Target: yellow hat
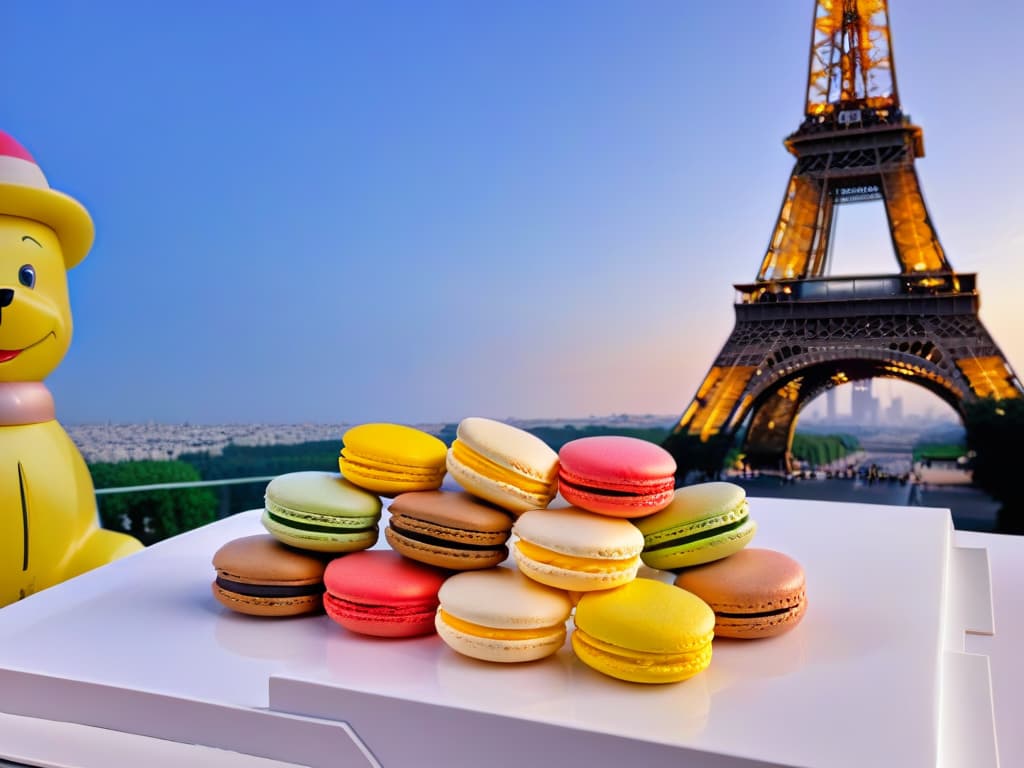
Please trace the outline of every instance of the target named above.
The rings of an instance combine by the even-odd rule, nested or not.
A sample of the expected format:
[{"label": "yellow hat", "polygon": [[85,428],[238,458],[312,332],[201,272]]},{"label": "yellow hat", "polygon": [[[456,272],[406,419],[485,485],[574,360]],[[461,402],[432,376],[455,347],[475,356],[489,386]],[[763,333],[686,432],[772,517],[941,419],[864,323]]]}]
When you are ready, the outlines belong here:
[{"label": "yellow hat", "polygon": [[43,172],[27,150],[10,135],[0,130],[0,215],[10,215],[33,220],[50,227],[55,231],[61,244],[66,268],[70,269],[83,260],[91,247],[94,236],[93,222],[87,210],[77,201],[64,193],[51,189]]}]

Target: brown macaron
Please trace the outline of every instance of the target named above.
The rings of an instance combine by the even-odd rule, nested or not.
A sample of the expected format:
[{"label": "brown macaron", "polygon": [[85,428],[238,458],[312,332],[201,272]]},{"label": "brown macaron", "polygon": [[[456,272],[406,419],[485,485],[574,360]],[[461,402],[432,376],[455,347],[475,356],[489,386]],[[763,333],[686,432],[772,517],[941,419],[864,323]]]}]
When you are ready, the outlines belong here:
[{"label": "brown macaron", "polygon": [[325,559],[316,555],[291,549],[278,542],[273,536],[264,534],[235,539],[222,546],[213,556],[216,578],[212,585],[213,596],[224,606],[239,613],[261,616],[291,616],[321,611],[324,590],[323,576],[326,565]]},{"label": "brown macaron", "polygon": [[508,555],[506,544],[513,522],[508,514],[479,500],[465,492],[424,491],[405,493],[395,497],[389,508],[391,518],[384,535],[392,548],[408,558],[441,568],[463,571],[493,567],[506,559]]},{"label": "brown macaron", "polygon": [[800,564],[785,554],[769,549],[747,548],[718,561],[682,570],[674,584],[702,598],[715,612],[715,636],[750,639],[779,635],[796,626],[802,620],[806,607],[805,574]]}]

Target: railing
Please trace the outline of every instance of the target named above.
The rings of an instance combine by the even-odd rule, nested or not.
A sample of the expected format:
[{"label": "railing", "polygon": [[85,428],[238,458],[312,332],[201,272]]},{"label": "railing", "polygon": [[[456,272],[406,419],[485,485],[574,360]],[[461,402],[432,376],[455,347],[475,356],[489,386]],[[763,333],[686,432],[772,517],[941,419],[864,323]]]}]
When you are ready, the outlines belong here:
[{"label": "railing", "polygon": [[202,481],[175,482],[154,484],[105,488],[95,488],[96,495],[140,492],[147,491],[169,490],[221,486],[238,485],[259,482],[270,482],[276,475],[260,476]]},{"label": "railing", "polygon": [[976,289],[976,274],[923,273],[919,274],[885,275],[871,275],[793,280],[778,280],[734,285],[738,293],[736,304],[775,303],[796,301],[803,302],[872,300],[902,297],[927,297],[957,295],[973,295]]}]

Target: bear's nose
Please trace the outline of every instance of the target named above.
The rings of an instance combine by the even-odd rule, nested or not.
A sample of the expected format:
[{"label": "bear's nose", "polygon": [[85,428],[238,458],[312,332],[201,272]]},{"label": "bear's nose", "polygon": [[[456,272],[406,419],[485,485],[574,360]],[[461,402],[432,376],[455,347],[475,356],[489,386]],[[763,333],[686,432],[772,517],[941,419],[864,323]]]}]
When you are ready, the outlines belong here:
[{"label": "bear's nose", "polygon": [[0,308],[6,307],[11,304],[14,296],[14,290],[8,288],[6,289],[0,289]]}]

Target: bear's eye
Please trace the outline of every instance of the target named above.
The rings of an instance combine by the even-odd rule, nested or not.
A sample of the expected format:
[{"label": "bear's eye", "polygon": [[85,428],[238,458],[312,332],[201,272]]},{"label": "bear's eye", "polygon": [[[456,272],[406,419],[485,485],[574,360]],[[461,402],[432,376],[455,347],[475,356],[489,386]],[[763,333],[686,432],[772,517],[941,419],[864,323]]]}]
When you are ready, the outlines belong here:
[{"label": "bear's eye", "polygon": [[24,264],[19,270],[18,277],[21,284],[29,288],[34,288],[36,280],[36,273],[34,267],[29,264]]}]

